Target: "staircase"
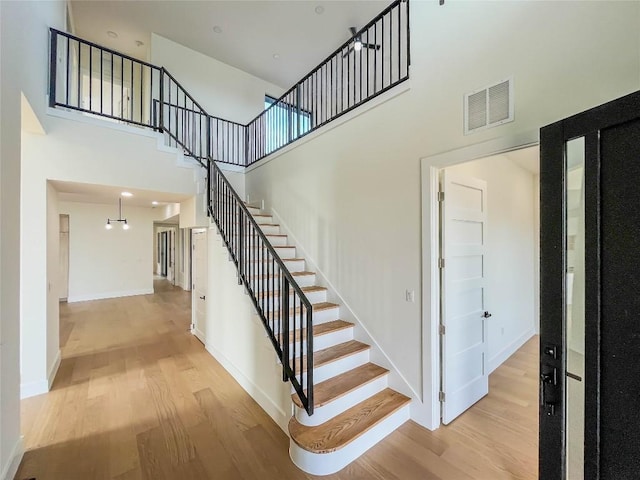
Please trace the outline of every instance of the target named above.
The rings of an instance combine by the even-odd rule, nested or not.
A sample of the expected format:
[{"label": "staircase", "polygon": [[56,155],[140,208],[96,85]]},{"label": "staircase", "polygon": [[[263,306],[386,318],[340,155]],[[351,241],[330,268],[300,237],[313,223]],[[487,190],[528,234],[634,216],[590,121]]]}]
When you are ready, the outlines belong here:
[{"label": "staircase", "polygon": [[[247,205],[248,210],[282,259],[313,306],[313,363],[314,407],[313,416],[308,414],[297,393],[292,392],[294,415],[289,422],[290,454],[292,461],[305,472],[317,475],[327,475],[342,469],[409,419],[410,398],[388,388],[389,370],[370,362],[370,346],[354,339],[354,324],[340,320],[340,306],[327,301],[327,289],[316,284],[316,273],[306,270],[305,260],[296,256],[296,247],[289,244],[287,235],[281,233],[279,225],[273,223],[273,218],[258,208]],[[297,341],[307,333],[298,329],[289,333],[290,353]],[[276,291],[269,294],[279,301],[282,292]],[[306,359],[300,358],[296,365],[306,365]],[[302,375],[305,384],[304,369],[296,371]]]}]

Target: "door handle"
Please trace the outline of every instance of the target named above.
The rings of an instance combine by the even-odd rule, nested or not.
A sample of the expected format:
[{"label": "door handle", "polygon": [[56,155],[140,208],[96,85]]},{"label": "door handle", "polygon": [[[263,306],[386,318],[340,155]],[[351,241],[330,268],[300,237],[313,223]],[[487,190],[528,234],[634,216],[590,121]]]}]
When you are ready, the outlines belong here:
[{"label": "door handle", "polygon": [[205,300],[206,298],[206,296],[201,296],[199,297],[201,300]]},{"label": "door handle", "polygon": [[556,398],[558,393],[558,385],[557,370],[555,367],[547,365],[542,365],[539,386],[540,406],[544,408],[548,416],[552,416],[555,415],[557,402]]},{"label": "door handle", "polygon": [[492,314],[487,311],[485,311],[482,316],[484,318],[488,318],[492,316]]}]

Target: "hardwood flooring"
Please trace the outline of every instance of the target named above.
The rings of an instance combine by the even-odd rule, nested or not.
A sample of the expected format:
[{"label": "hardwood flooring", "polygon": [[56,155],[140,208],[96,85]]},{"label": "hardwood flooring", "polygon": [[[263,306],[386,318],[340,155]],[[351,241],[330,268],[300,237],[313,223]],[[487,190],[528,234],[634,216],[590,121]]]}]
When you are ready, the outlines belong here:
[{"label": "hardwood flooring", "polygon": [[[158,281],[155,295],[150,295],[61,305],[60,335],[63,359],[51,393],[22,401],[22,419],[26,453],[15,479],[47,480],[172,480],[315,479],[296,468],[288,458],[288,438],[188,331],[190,320],[190,294]],[[448,426],[431,433],[410,421],[341,472],[324,478],[331,480],[364,479],[395,480],[536,479],[537,471],[537,339],[531,340],[490,376],[490,394]]]}]

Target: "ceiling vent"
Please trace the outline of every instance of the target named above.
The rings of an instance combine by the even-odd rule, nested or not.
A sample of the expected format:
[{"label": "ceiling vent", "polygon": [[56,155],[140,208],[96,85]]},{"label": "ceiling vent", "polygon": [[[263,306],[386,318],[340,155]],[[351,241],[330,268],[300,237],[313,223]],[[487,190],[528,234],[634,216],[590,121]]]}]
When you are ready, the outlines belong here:
[{"label": "ceiling vent", "polygon": [[465,135],[481,130],[503,124],[514,120],[513,92],[513,79],[511,78],[464,95],[464,131]]}]

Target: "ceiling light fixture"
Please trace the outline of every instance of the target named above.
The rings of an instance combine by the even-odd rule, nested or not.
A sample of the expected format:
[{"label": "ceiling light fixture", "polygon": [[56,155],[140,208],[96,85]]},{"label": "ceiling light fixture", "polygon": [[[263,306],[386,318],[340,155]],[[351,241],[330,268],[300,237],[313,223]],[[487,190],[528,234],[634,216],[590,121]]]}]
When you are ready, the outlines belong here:
[{"label": "ceiling light fixture", "polygon": [[118,34],[115,32],[110,30],[106,32],[107,36],[111,38],[118,38]]},{"label": "ceiling light fixture", "polygon": [[325,8],[323,6],[319,5],[315,7],[315,13],[319,15],[323,14],[325,10]]},{"label": "ceiling light fixture", "polygon": [[216,25],[213,28],[213,30],[214,32],[219,34],[222,33],[222,28],[220,26]]},{"label": "ceiling light fixture", "polygon": [[152,205],[158,205],[158,202],[156,201],[152,201]]},{"label": "ceiling light fixture", "polygon": [[108,218],[105,227],[107,230],[111,230],[113,227],[112,222],[122,223],[122,226],[123,230],[127,230],[130,228],[126,218],[122,218],[122,198],[119,198],[119,203],[118,218],[116,219],[112,219]]},{"label": "ceiling light fixture", "polygon": [[280,57],[280,55],[276,53],[274,55],[273,53],[273,58],[275,59],[279,59]]},{"label": "ceiling light fixture", "polygon": [[363,46],[363,45],[360,39],[356,39],[356,40],[354,44],[354,50],[357,51],[361,51]]},{"label": "ceiling light fixture", "polygon": [[127,191],[123,191],[122,193],[121,191],[121,195],[124,197],[132,197],[133,195],[133,194]]}]

